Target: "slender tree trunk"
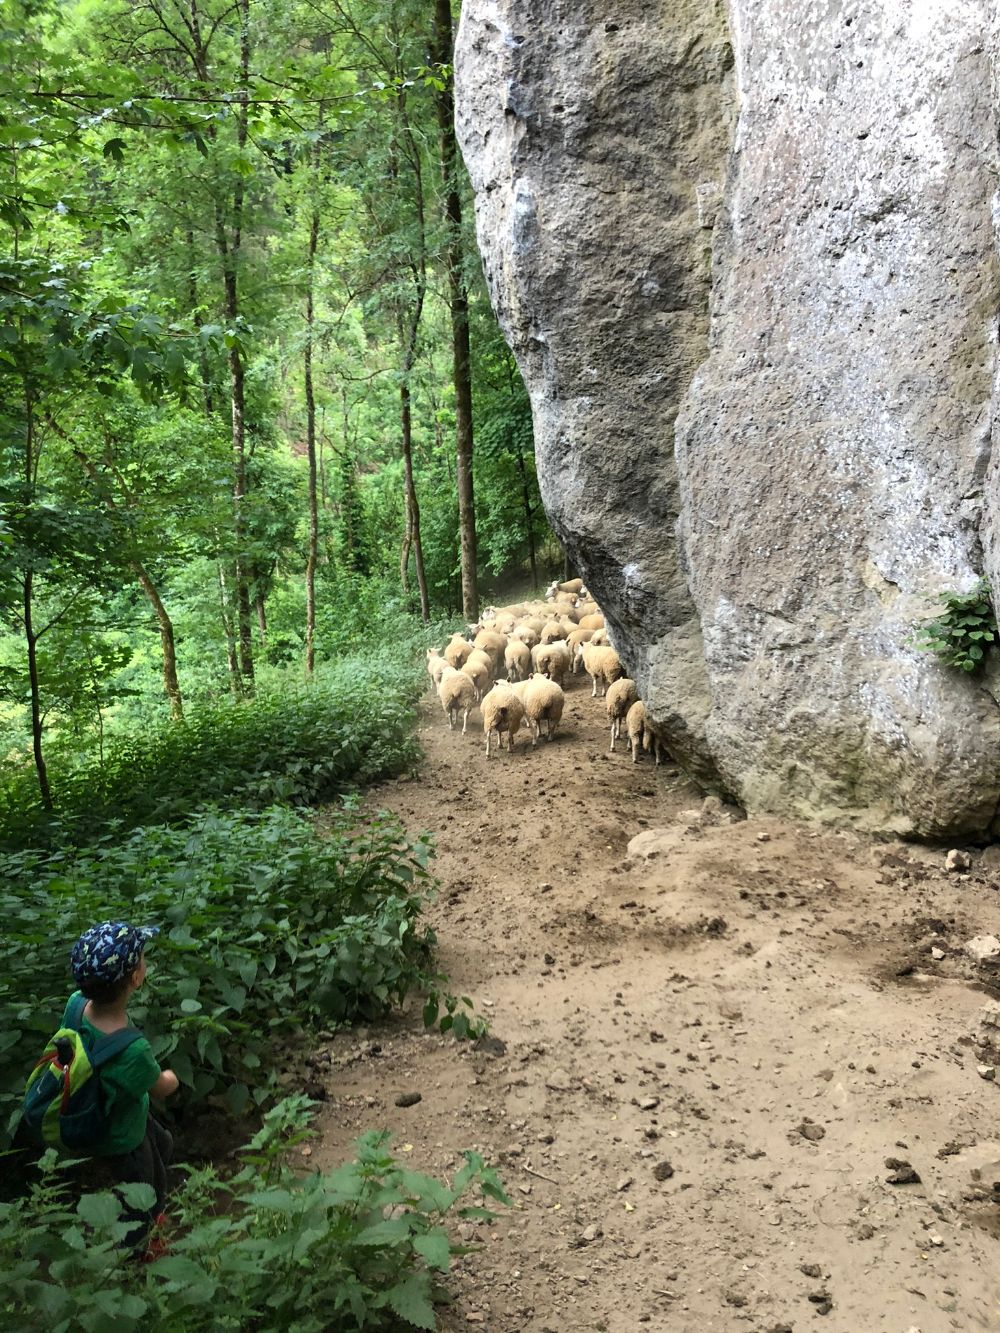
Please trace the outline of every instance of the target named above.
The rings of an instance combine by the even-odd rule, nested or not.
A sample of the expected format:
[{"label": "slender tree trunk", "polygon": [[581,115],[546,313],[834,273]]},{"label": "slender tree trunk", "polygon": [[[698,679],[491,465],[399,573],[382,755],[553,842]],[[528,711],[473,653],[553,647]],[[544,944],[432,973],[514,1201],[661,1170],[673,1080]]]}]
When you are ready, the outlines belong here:
[{"label": "slender tree trunk", "polygon": [[264,593],[259,590],[255,592],[254,603],[254,608],[257,620],[262,649],[266,649],[267,635],[267,625],[265,599]]},{"label": "slender tree trunk", "polygon": [[412,534],[413,530],[409,488],[404,475],[404,493],[405,527],[400,557],[400,575],[401,587],[404,595],[408,595],[410,590],[408,572],[409,560],[412,544]]},{"label": "slender tree trunk", "polygon": [[[195,262],[195,246],[193,229],[187,228],[186,239],[190,266],[188,276],[188,298],[192,314],[192,321],[195,328],[200,331],[203,321],[201,317]],[[206,417],[212,418],[214,409],[207,349],[199,340],[199,371],[202,384],[203,403]]]},{"label": "slender tree trunk", "polygon": [[530,491],[524,457],[520,444],[518,444],[516,456],[521,480],[523,504],[524,508],[528,541],[532,583],[533,587],[537,590],[538,586],[535,541],[533,529],[533,513],[530,497]]},{"label": "slender tree trunk", "polygon": [[457,144],[454,126],[454,103],[452,73],[453,43],[451,0],[435,0],[433,58],[439,67],[445,87],[435,95],[441,147],[441,163],[445,194],[445,217],[449,235],[446,259],[452,332],[453,374],[455,392],[457,481],[461,554],[463,616],[472,622],[478,614],[475,517],[473,475],[473,433],[468,298],[463,273],[462,213],[457,172]]},{"label": "slender tree trunk", "polygon": [[54,810],[42,745],[42,722],[36,645],[38,641],[33,629],[32,605],[33,573],[29,571],[24,574],[23,587],[23,613],[27,653],[30,693],[30,707],[33,754],[42,805],[47,812]]},{"label": "slender tree trunk", "polygon": [[220,561],[217,566],[221,620],[225,639],[231,692],[237,701],[244,697],[243,679],[240,673],[237,655],[236,639],[230,607],[229,594],[223,565]]},{"label": "slender tree trunk", "polygon": [[176,721],[183,720],[183,702],[177,672],[174,630],[171,619],[150,576],[141,562],[134,561],[133,568],[156,617],[160,633],[162,656],[162,670],[165,693],[169,701],[172,719]]},{"label": "slender tree trunk", "polygon": [[420,593],[422,618],[425,624],[429,621],[429,599],[422,550],[419,509],[414,480],[412,457],[412,408],[408,373],[401,384],[401,408],[402,444],[408,523],[408,537],[412,537],[417,579]]},{"label": "slender tree trunk", "polygon": [[303,357],[308,466],[309,470],[308,495],[309,526],[307,559],[305,572],[306,614],[305,670],[307,676],[313,675],[315,662],[315,630],[316,616],[315,579],[318,560],[318,542],[319,538],[317,480],[316,413],[312,366],[314,319],[314,265],[319,236],[319,209],[314,209],[311,219],[308,249],[306,302],[306,339]]}]

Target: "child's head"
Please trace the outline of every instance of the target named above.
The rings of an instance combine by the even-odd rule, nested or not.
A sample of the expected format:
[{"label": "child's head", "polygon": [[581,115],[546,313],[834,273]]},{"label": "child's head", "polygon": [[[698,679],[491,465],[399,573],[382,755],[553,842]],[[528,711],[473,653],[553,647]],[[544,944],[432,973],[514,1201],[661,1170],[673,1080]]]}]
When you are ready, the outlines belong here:
[{"label": "child's head", "polygon": [[82,994],[99,1004],[112,1004],[137,984],[136,975],[143,967],[143,952],[148,941],[160,932],[158,927],[135,927],[123,921],[107,921],[94,926],[83,933],[74,945],[71,955],[72,974]]}]

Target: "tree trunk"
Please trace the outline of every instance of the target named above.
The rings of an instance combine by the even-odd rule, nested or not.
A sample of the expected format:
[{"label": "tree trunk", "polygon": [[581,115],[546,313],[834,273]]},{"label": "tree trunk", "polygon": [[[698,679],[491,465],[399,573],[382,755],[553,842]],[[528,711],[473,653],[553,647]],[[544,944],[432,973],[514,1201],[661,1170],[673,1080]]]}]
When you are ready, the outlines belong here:
[{"label": "tree trunk", "polygon": [[444,87],[435,94],[441,146],[440,153],[445,196],[445,216],[448,232],[446,260],[452,333],[453,375],[455,392],[457,481],[461,554],[463,616],[470,621],[474,621],[478,613],[473,465],[473,434],[468,297],[463,274],[462,214],[457,171],[457,145],[454,124],[454,101],[452,72],[453,36],[450,0],[435,0],[433,59],[439,65]]},{"label": "tree trunk", "polygon": [[23,581],[23,610],[30,689],[30,707],[33,754],[42,805],[47,812],[52,812],[53,804],[42,746],[42,722],[36,646],[37,638],[33,630],[32,606],[33,572],[27,571]]},{"label": "tree trunk", "polygon": [[410,590],[408,572],[409,559],[412,545],[412,517],[410,503],[410,494],[404,470],[404,496],[405,528],[400,557],[400,580],[403,593],[408,596]]},{"label": "tree trunk", "polygon": [[537,590],[538,584],[535,543],[533,528],[533,512],[530,499],[530,491],[522,447],[518,443],[516,456],[521,479],[522,497],[525,514],[528,541],[532,583],[533,588]]},{"label": "tree trunk", "polygon": [[306,340],[303,354],[304,386],[306,405],[307,451],[309,472],[308,489],[308,507],[309,519],[308,550],[305,575],[306,595],[305,669],[307,677],[314,673],[316,608],[315,599],[315,578],[318,559],[318,505],[317,486],[318,478],[316,436],[316,414],[312,367],[314,316],[314,264],[319,235],[319,212],[314,208],[311,220],[308,249],[306,304]]},{"label": "tree trunk", "polygon": [[144,592],[152,607],[158,623],[161,642],[164,689],[170,704],[172,720],[183,721],[183,703],[177,672],[174,631],[171,619],[147,571],[140,562],[134,561],[133,567]]},{"label": "tree trunk", "polygon": [[236,647],[236,640],[230,607],[228,590],[223,566],[220,561],[217,566],[220,601],[220,611],[226,646],[231,691],[235,699],[239,700],[244,697],[243,681],[240,673]]},{"label": "tree trunk", "polygon": [[412,408],[408,372],[401,385],[401,409],[402,443],[406,497],[408,537],[412,537],[417,579],[420,593],[422,619],[425,624],[429,622],[429,599],[421,544],[419,507],[415,488],[412,457]]},{"label": "tree trunk", "polygon": [[254,605],[260,637],[262,649],[266,649],[267,633],[267,625],[265,599],[263,592],[259,590],[255,592]]}]

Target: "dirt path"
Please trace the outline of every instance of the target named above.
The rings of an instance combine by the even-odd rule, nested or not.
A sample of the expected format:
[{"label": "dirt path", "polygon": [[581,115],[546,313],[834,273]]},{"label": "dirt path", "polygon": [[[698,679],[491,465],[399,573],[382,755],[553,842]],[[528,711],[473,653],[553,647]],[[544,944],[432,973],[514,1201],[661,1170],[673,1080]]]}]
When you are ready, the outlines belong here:
[{"label": "dirt path", "polygon": [[[1000,1180],[1000,1092],[976,1072],[991,964],[973,965],[962,949],[967,938],[999,928],[1000,858],[977,857],[970,875],[946,874],[944,853],[760,820],[737,822],[699,797],[673,770],[609,753],[603,706],[582,682],[572,685],[561,736],[531,753],[523,734],[513,756],[485,761],[478,712],[468,736],[449,732],[435,700],[428,699],[420,730],[427,757],[420,782],[386,784],[372,798],[438,838],[441,896],[433,914],[451,983],[491,1017],[494,1042],[479,1050],[423,1034],[417,1010],[388,1026],[335,1039],[315,1164],[339,1162],[360,1130],[386,1124],[415,1166],[450,1175],[459,1148],[474,1147],[498,1164],[516,1207],[495,1223],[465,1228],[465,1238],[483,1247],[456,1263],[444,1327],[507,1333],[731,1329],[903,1333],[1000,1328],[1000,1210],[991,1183]],[[887,1157],[911,1163],[920,1181],[891,1184]],[[420,1090],[420,1104],[397,1110],[395,1097]],[[648,858],[627,844],[643,832]]]}]

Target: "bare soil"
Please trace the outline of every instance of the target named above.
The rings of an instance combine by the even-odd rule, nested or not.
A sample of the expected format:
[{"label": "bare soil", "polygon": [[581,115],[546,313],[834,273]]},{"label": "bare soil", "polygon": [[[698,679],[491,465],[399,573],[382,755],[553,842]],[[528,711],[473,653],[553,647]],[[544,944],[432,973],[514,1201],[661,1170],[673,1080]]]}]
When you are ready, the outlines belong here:
[{"label": "bare soil", "polygon": [[[1000,1328],[1000,1141],[998,1088],[976,1070],[1000,1054],[981,1047],[983,1012],[998,991],[996,965],[972,962],[962,947],[970,937],[1000,929],[1000,855],[975,852],[970,873],[947,873],[944,852],[761,819],[746,820],[702,798],[673,768],[609,751],[604,705],[580,679],[572,683],[560,735],[533,751],[523,731],[512,754],[486,760],[478,711],[467,735],[449,731],[435,699],[425,702],[420,735],[427,757],[418,780],[385,784],[371,798],[437,838],[441,895],[432,913],[444,970],[491,1020],[491,1037],[475,1046],[424,1034],[418,1006],[389,1024],[333,1039],[315,1165],[339,1163],[361,1130],[386,1125],[415,1167],[450,1176],[463,1148],[475,1148],[498,1166],[515,1205],[491,1223],[462,1225],[473,1252],[455,1262],[443,1327],[517,1333],[652,1329],[925,1333]],[[394,1099],[410,1091],[422,1099],[404,1110]]]}]

